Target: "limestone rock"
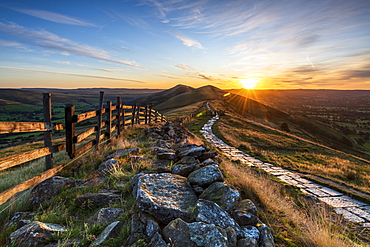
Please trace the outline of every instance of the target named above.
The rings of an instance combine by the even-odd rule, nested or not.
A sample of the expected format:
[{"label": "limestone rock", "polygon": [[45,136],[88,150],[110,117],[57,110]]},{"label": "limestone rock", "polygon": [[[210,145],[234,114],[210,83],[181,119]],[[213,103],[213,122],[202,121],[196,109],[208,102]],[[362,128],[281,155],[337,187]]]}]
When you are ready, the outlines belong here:
[{"label": "limestone rock", "polygon": [[154,174],[146,174],[140,173],[133,178],[134,195],[139,209],[150,214],[163,223],[168,224],[172,219],[181,218],[186,221],[190,221],[194,219],[191,209],[196,205],[197,198],[186,178],[178,175],[166,173]]},{"label": "limestone rock", "polygon": [[169,247],[170,245],[165,242],[162,237],[157,231],[151,240],[149,244],[149,247]]},{"label": "limestone rock", "polygon": [[100,192],[96,193],[88,193],[82,196],[76,197],[75,202],[77,205],[89,207],[105,207],[115,202],[119,199],[119,195],[115,194],[111,192]]},{"label": "limestone rock", "polygon": [[89,225],[98,224],[105,224],[110,223],[114,221],[123,213],[123,209],[119,208],[101,208],[92,216],[88,219],[86,223]]},{"label": "limestone rock", "polygon": [[162,153],[158,153],[157,155],[157,159],[162,160],[175,160],[176,156],[175,152],[166,152]]},{"label": "limestone rock", "polygon": [[199,146],[194,144],[190,144],[186,145],[181,149],[179,150],[178,157],[181,158],[185,157],[186,156],[191,156],[198,157],[202,155],[206,152],[205,148],[203,146]]},{"label": "limestone rock", "polygon": [[190,183],[192,184],[196,184],[203,187],[211,184],[214,182],[223,182],[224,178],[218,166],[219,165],[210,165],[212,166],[207,166],[194,171],[193,172],[189,174],[188,178]]},{"label": "limestone rock", "polygon": [[101,246],[105,240],[116,237],[119,233],[123,225],[123,223],[119,221],[117,221],[108,225],[98,236],[90,245],[90,247],[97,246]]},{"label": "limestone rock", "polygon": [[266,225],[264,224],[260,224],[262,225],[258,226],[258,229],[260,233],[260,247],[274,247],[275,245],[274,243],[274,239],[270,228]]},{"label": "limestone rock", "polygon": [[136,233],[142,234],[146,240],[150,240],[156,233],[160,232],[160,228],[156,220],[151,216],[147,214],[140,212],[132,217],[131,224],[131,232]]},{"label": "limestone rock", "polygon": [[203,200],[204,199],[199,199],[196,205],[195,211],[194,211],[196,218],[197,221],[201,221],[209,224],[213,224],[220,227],[225,228],[231,227],[232,228],[238,233],[240,231],[240,227],[236,221],[224,210],[217,204],[211,201]]},{"label": "limestone rock", "polygon": [[213,160],[211,159],[207,159],[202,162],[202,164],[205,166],[214,165],[218,164]]},{"label": "limestone rock", "polygon": [[252,238],[256,240],[257,242],[260,238],[260,233],[258,229],[256,227],[252,226],[244,226],[239,229],[241,229],[240,233],[240,237],[243,238]]},{"label": "limestone rock", "polygon": [[58,176],[54,176],[54,177],[49,178],[37,185],[33,188],[30,194],[29,201],[29,205],[32,207],[39,207],[39,205],[50,199],[58,194],[69,180],[70,179]]},{"label": "limestone rock", "polygon": [[216,183],[211,184],[200,196],[199,198],[214,202],[218,204],[221,208],[229,212],[233,209],[234,205],[240,200],[240,195],[238,191],[228,186],[223,183],[219,182],[214,182]]},{"label": "limestone rock", "polygon": [[193,156],[186,156],[184,157],[177,162],[176,164],[183,164],[190,165],[194,163],[197,163],[198,165],[199,161]]},{"label": "limestone rock", "polygon": [[44,223],[37,221],[35,221],[22,227],[10,234],[10,244],[17,246],[41,246],[46,245],[46,240],[50,238],[53,233],[67,231],[65,227],[56,224]]},{"label": "limestone rock", "polygon": [[165,240],[173,246],[180,247],[197,247],[197,246],[190,238],[190,233],[188,225],[186,222],[179,218],[177,218],[169,223],[163,230],[163,235]]},{"label": "limestone rock", "polygon": [[225,229],[218,227],[213,224],[208,224],[203,222],[199,222],[187,223],[180,219],[175,219],[168,224],[163,230],[164,239],[172,245],[170,246],[181,247],[194,247],[198,246],[211,247],[221,247],[236,246],[236,238],[235,231],[229,228]]},{"label": "limestone rock", "polygon": [[180,175],[186,177],[192,172],[194,171],[198,164],[196,163],[192,163],[194,164],[177,164],[172,167],[171,172],[174,174]]},{"label": "limestone rock", "polygon": [[107,159],[111,159],[113,158],[118,159],[123,157],[129,154],[138,154],[140,150],[138,149],[140,148],[133,148],[129,149],[119,150],[110,155],[105,158]]},{"label": "limestone rock", "polygon": [[33,218],[35,214],[27,212],[16,212],[11,219],[10,219],[8,224],[6,225],[9,227],[16,226],[16,229],[18,229],[23,226],[29,224]]},{"label": "limestone rock", "polygon": [[121,166],[121,162],[112,158],[110,159],[109,159],[103,163],[98,167],[98,172],[102,174],[107,174],[111,173],[117,168],[120,166]]},{"label": "limestone rock", "polygon": [[245,238],[243,239],[239,239],[237,242],[237,247],[258,247],[258,241],[253,238]]},{"label": "limestone rock", "polygon": [[233,216],[236,221],[241,225],[251,225],[255,226],[258,222],[257,211],[257,209],[253,202],[249,199],[245,199],[237,203],[233,212]]},{"label": "limestone rock", "polygon": [[204,153],[201,157],[200,155],[199,159],[202,163],[203,162],[206,160],[211,159],[217,156],[217,152],[215,151],[211,151],[213,152],[208,152]]}]

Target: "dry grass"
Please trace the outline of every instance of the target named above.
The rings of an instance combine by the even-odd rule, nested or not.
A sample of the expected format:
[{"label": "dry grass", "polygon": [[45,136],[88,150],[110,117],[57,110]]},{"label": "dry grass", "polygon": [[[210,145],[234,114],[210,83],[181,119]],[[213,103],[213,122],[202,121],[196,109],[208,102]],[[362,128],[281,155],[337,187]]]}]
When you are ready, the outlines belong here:
[{"label": "dry grass", "polygon": [[314,206],[307,203],[301,198],[293,196],[285,190],[283,186],[271,180],[262,174],[257,175],[256,173],[247,168],[237,166],[231,162],[225,161],[222,166],[226,173],[229,183],[239,188],[247,198],[252,198],[253,201],[257,203],[259,210],[259,214],[263,221],[270,225],[273,229],[275,238],[277,241],[277,246],[284,246],[288,245],[292,246],[323,247],[338,247],[361,246],[348,238],[348,229],[342,224],[337,216],[325,210],[323,206]]},{"label": "dry grass", "polygon": [[251,120],[241,120],[234,116],[231,118],[221,118],[216,124],[214,128],[215,132],[223,137],[228,143],[264,160],[286,168],[309,173],[327,178],[337,182],[348,184],[357,189],[370,193],[370,166],[364,162],[334,150],[324,148],[305,141],[288,134],[281,133],[281,131],[275,131],[270,128],[266,128]]}]

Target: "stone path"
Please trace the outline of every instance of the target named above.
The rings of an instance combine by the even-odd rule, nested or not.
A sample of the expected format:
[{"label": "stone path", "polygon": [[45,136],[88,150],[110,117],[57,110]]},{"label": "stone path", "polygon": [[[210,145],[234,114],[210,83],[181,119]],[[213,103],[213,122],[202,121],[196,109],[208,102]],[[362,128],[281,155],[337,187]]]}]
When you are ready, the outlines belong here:
[{"label": "stone path", "polygon": [[224,155],[233,160],[238,160],[242,163],[249,166],[256,166],[286,183],[300,188],[302,192],[303,192],[316,197],[321,201],[333,207],[335,212],[341,215],[350,222],[358,223],[362,226],[370,229],[370,205],[350,198],[341,193],[329,188],[320,185],[303,178],[297,174],[291,171],[269,163],[265,163],[223,142],[223,141],[213,134],[212,130],[212,126],[219,118],[218,114],[216,116],[209,120],[202,128],[201,132],[207,141],[222,151]]}]

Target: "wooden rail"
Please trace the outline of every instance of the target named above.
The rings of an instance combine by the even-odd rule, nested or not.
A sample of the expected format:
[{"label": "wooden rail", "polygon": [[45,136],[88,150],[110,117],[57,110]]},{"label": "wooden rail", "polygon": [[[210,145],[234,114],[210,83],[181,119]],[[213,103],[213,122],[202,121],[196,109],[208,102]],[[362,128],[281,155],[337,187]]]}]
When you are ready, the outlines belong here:
[{"label": "wooden rail", "polygon": [[[94,146],[97,150],[101,141],[105,139],[109,141],[111,138],[119,136],[123,132],[126,127],[142,124],[149,124],[152,122],[166,121],[165,116],[157,111],[149,107],[131,106],[123,105],[121,97],[117,97],[117,104],[113,106],[111,101],[107,101],[107,107],[103,109],[104,92],[100,92],[99,105],[99,109],[81,114],[75,114],[75,106],[69,104],[65,108],[65,122],[62,124],[52,124],[52,110],[51,93],[43,93],[44,118],[44,122],[0,122],[0,134],[9,133],[36,132],[44,131],[44,147],[42,148],[18,154],[0,158],[0,171],[43,157],[45,157],[45,172],[1,193],[0,194],[0,205],[6,201],[16,193],[30,188],[50,177],[54,175],[64,167],[62,165],[53,168],[53,154],[61,151],[65,149],[72,160],[84,153]],[[96,126],[91,127],[81,133],[76,134],[76,124],[95,117],[97,117],[97,122]],[[65,144],[57,145],[52,146],[52,132],[56,130],[65,130]],[[86,139],[95,133],[95,137],[87,142]]]}]

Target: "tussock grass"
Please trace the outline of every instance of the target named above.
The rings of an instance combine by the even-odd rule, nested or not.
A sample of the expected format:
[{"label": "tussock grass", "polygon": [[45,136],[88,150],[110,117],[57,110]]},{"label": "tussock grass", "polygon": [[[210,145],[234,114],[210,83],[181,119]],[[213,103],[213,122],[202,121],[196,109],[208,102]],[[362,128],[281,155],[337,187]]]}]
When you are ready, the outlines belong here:
[{"label": "tussock grass", "polygon": [[226,173],[228,182],[233,185],[241,189],[243,196],[250,198],[256,203],[259,209],[259,215],[263,221],[272,227],[276,241],[278,246],[323,247],[338,247],[361,246],[357,240],[353,240],[348,237],[350,235],[349,231],[336,215],[325,209],[324,205],[315,205],[307,202],[295,193],[285,189],[282,185],[273,181],[265,175],[261,173],[259,174],[248,168],[239,166],[227,161],[223,161],[222,167]]},{"label": "tussock grass", "polygon": [[340,152],[322,147],[287,134],[265,127],[260,124],[248,119],[241,119],[236,116],[230,117],[222,117],[213,127],[214,132],[226,142],[263,160],[293,170],[310,173],[316,175],[349,185],[357,189],[370,193],[370,165],[362,160],[360,160]]}]

